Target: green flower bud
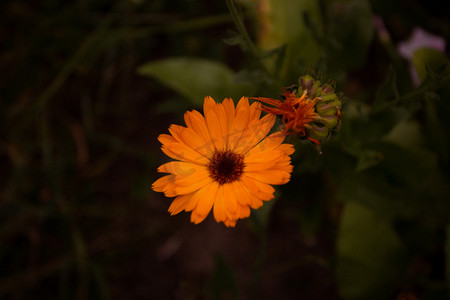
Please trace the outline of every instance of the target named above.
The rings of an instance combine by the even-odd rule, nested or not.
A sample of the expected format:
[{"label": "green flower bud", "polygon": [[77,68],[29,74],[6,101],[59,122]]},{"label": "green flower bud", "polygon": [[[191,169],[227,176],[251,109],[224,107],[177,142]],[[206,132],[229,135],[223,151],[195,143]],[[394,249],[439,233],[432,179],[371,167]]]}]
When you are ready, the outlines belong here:
[{"label": "green flower bud", "polygon": [[304,90],[306,90],[310,91],[313,84],[315,80],[314,79],[314,78],[309,75],[303,75],[305,76],[301,76],[298,81],[299,83],[299,93],[300,91],[300,86],[302,90],[300,94],[302,94]]},{"label": "green flower bud", "polygon": [[329,129],[325,127],[320,127],[316,125],[313,125],[308,129],[307,130],[309,137],[321,141],[319,140],[323,140],[327,138],[329,133]]},{"label": "green flower bud", "polygon": [[[281,115],[285,126],[284,132],[288,134],[295,134],[302,139],[307,139],[311,141],[316,149],[320,152],[320,146],[322,141],[329,138],[332,133],[339,129],[341,118],[342,98],[342,93],[336,94],[333,82],[322,84],[321,80],[314,75],[303,75],[298,80],[298,85],[293,85],[284,88],[284,94],[281,95],[282,101],[270,99],[270,104],[276,107],[276,110],[270,107],[264,107],[264,111]],[[267,98],[254,98],[266,103]]]},{"label": "green flower bud", "polygon": [[321,102],[316,105],[316,112],[320,115],[330,115],[330,109],[334,109],[331,114],[335,114],[336,112],[336,110],[340,109],[342,105],[342,102],[338,100],[333,100],[335,101],[325,102]]},{"label": "green flower bud", "polygon": [[310,96],[312,98],[318,97],[321,93],[322,92],[321,87],[321,82],[319,81],[315,81],[312,86],[310,90],[308,90],[308,96]]},{"label": "green flower bud", "polygon": [[337,97],[338,96],[334,93],[327,93],[329,94],[321,95],[320,97],[321,101],[328,101],[335,100]]},{"label": "green flower bud", "polygon": [[335,115],[327,115],[323,116],[319,116],[321,117],[317,120],[320,122],[326,127],[330,129],[334,128],[338,123],[339,122],[339,118]]},{"label": "green flower bud", "polygon": [[322,95],[327,95],[325,94],[333,93],[334,91],[333,87],[330,84],[326,83],[328,84],[324,84],[322,88]]}]

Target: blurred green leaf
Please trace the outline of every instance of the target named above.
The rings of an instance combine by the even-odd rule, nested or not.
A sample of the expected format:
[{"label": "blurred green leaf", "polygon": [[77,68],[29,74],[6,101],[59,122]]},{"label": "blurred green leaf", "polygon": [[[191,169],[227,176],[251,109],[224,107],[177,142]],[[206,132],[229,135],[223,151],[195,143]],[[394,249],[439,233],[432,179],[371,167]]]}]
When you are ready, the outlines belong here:
[{"label": "blurred green leaf", "polygon": [[378,108],[387,101],[393,98],[395,98],[395,99],[399,97],[399,93],[397,87],[397,79],[395,69],[392,67],[390,67],[386,78],[379,88],[376,94],[375,100],[373,104],[373,108],[376,110]]},{"label": "blurred green leaf", "polygon": [[400,240],[389,224],[377,218],[370,210],[363,206],[353,202],[349,202],[346,206],[338,236],[338,251],[337,274],[340,295],[345,299],[365,299],[367,300],[390,299],[395,291],[396,286],[401,279],[401,276],[404,265],[403,260],[405,253],[404,248]]},{"label": "blurred green leaf", "polygon": [[[389,178],[390,182],[397,185],[415,188],[424,187],[429,183],[434,170],[436,170],[437,164],[437,158],[434,153],[424,149],[410,147],[406,148],[389,143],[380,143],[373,146],[373,149],[383,153],[384,158],[380,166]],[[424,174],[428,174],[428,177],[424,178]]]},{"label": "blurred green leaf", "polygon": [[252,94],[253,87],[248,83],[238,82],[234,80],[234,75],[233,71],[223,64],[219,62],[203,59],[196,58],[176,57],[150,62],[143,65],[138,68],[138,72],[142,75],[153,78],[187,98],[197,106],[201,106],[205,96],[211,96],[217,101],[222,101],[225,97],[230,97],[237,101],[243,96],[247,96]]},{"label": "blurred green leaf", "polygon": [[367,169],[380,163],[383,159],[383,155],[381,152],[373,150],[363,150],[360,154],[358,160],[357,166],[356,167],[356,171],[359,172]]},{"label": "blurred green leaf", "polygon": [[413,55],[413,63],[420,80],[422,82],[424,81],[430,71],[436,70],[440,67],[448,63],[448,60],[443,53],[435,49],[429,48],[422,48],[415,51]]},{"label": "blurred green leaf", "polygon": [[385,136],[383,140],[388,141],[400,146],[407,147],[415,147],[424,146],[424,139],[423,135],[421,131],[422,129],[417,121],[411,120],[407,120],[409,121],[400,122],[395,126],[389,134]]},{"label": "blurred green leaf", "polygon": [[220,256],[216,254],[215,258],[216,266],[211,278],[208,284],[208,288],[211,293],[213,297],[212,299],[237,299],[239,294],[238,287],[239,289],[238,283],[234,269]]},{"label": "blurred green leaf", "polygon": [[344,202],[355,201],[370,208],[375,214],[386,220],[394,220],[398,218],[413,219],[422,219],[431,223],[441,222],[448,216],[448,188],[444,178],[436,171],[438,161],[435,154],[425,149],[394,144],[389,141],[370,144],[370,150],[383,156],[383,161],[364,170],[360,170],[355,166],[352,172],[342,164],[346,160],[340,159],[341,166],[333,171],[339,187],[338,194],[338,199]]},{"label": "blurred green leaf", "polygon": [[450,165],[450,120],[449,116],[450,112],[450,89],[448,86],[447,89],[442,90],[439,96],[439,100],[427,98],[425,100],[425,124],[424,129],[426,133],[425,137],[429,143],[429,147],[438,153],[442,162],[444,163],[443,168],[450,169],[444,165]]},{"label": "blurred green leaf", "polygon": [[230,46],[240,46],[243,50],[247,50],[247,51],[249,50],[245,48],[247,47],[244,37],[242,35],[234,31],[229,31],[229,37],[224,39],[223,40],[224,43]]},{"label": "blurred green leaf", "polygon": [[[286,53],[284,62],[282,64],[281,79],[291,83],[293,78],[297,78],[299,74],[306,67],[314,67],[319,60],[322,54],[321,48],[311,32],[308,31],[304,16],[307,15],[307,20],[314,23],[319,31],[321,30],[322,22],[319,11],[318,1],[314,0],[306,0],[302,1],[292,0],[267,0],[263,8],[260,12],[259,20],[264,30],[261,34],[259,42],[262,49],[267,50],[275,49],[286,45]],[[275,70],[280,67],[280,63],[276,58],[267,63]]]},{"label": "blurred green leaf", "polygon": [[357,140],[368,142],[377,141],[386,135],[395,127],[398,122],[405,120],[411,115],[406,109],[398,108],[391,108],[375,112],[361,109],[358,115],[349,116],[343,126],[350,126],[351,128],[347,133],[351,136],[344,137],[352,141]]},{"label": "blurred green leaf", "polygon": [[328,44],[327,59],[329,64],[329,68],[336,72],[341,72],[344,70],[351,70],[359,66],[365,61],[368,49],[374,34],[373,21],[373,17],[369,2],[365,0],[349,0],[345,1],[332,1],[328,9],[329,27],[328,37],[329,39]]}]

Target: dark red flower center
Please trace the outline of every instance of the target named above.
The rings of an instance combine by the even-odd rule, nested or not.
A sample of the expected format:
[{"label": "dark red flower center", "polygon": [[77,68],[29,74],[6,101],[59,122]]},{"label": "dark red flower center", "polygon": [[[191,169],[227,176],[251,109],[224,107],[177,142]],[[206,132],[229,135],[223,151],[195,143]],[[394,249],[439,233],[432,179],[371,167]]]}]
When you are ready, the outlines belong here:
[{"label": "dark red flower center", "polygon": [[220,184],[230,183],[240,178],[243,172],[244,166],[244,159],[242,155],[233,152],[229,150],[223,151],[216,151],[210,161],[210,164],[208,165],[208,169],[210,173],[210,177]]}]

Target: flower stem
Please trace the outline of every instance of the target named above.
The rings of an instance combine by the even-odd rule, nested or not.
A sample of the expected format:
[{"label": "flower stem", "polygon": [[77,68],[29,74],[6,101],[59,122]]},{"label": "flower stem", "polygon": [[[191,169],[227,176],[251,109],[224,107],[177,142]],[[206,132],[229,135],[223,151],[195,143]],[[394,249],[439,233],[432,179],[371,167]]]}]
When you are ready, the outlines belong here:
[{"label": "flower stem", "polygon": [[374,109],[376,111],[380,111],[399,104],[400,103],[419,96],[429,91],[434,91],[447,85],[450,80],[450,77],[447,76],[436,82],[430,81],[423,84],[416,89],[408,93],[401,96],[396,96],[392,101],[384,103],[384,104]]},{"label": "flower stem", "polygon": [[265,66],[262,62],[262,56],[259,50],[255,45],[251,39],[240,15],[235,4],[235,0],[225,0],[233,20],[238,31],[242,36],[247,48],[250,53],[254,58],[260,68],[267,74],[269,74]]}]

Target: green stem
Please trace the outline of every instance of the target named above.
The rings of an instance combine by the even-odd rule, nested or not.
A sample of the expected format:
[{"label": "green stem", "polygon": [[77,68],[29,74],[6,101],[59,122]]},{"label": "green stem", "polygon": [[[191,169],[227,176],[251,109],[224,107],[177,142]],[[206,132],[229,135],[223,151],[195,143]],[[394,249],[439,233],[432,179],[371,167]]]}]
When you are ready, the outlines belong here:
[{"label": "green stem", "polygon": [[397,97],[393,100],[382,105],[378,108],[374,110],[377,111],[381,111],[388,108],[396,105],[401,102],[405,101],[409,99],[417,97],[424,93],[428,91],[434,91],[440,88],[445,86],[449,83],[450,79],[450,77],[446,77],[441,80],[442,81],[436,82],[430,81],[427,83],[422,85],[416,89],[402,96],[398,97]]},{"label": "green stem", "polygon": [[234,0],[225,0],[233,20],[238,31],[242,36],[247,47],[251,55],[254,57],[257,64],[267,75],[268,71],[265,66],[262,62],[262,56],[259,50],[255,45],[251,39],[240,15],[236,7]]},{"label": "green stem", "polygon": [[258,58],[260,57],[259,51],[257,49],[250,38],[250,37],[245,27],[238,11],[233,0],[226,0],[226,2],[234,22],[239,32],[243,37],[245,42],[246,42],[247,46],[251,53],[253,55]]}]

